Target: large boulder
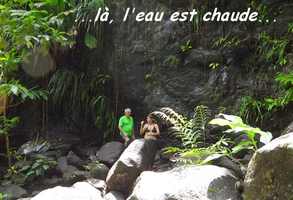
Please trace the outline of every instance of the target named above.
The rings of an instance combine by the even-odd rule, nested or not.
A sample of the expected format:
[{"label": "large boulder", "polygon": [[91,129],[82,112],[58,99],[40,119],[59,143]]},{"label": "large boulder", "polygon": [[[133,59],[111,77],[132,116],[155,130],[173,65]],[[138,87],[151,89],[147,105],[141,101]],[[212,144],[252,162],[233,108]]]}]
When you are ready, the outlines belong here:
[{"label": "large boulder", "polygon": [[76,182],[85,180],[91,177],[89,172],[85,171],[78,170],[76,167],[69,165],[68,166],[68,167],[65,172],[64,171],[62,178],[63,176],[63,183],[67,185],[70,185]]},{"label": "large boulder", "polygon": [[239,178],[243,179],[245,175],[245,167],[239,163],[238,163],[233,159],[223,156],[225,157],[221,157],[212,161],[212,164],[218,166],[226,168],[234,172]]},{"label": "large boulder", "polygon": [[112,166],[117,160],[121,154],[124,149],[124,145],[122,143],[113,141],[115,142],[111,142],[107,143],[101,147],[101,148],[97,153],[96,155],[98,160],[108,165]]},{"label": "large boulder", "polygon": [[282,135],[289,134],[287,133],[293,132],[293,120],[286,128],[282,133]]},{"label": "large boulder", "polygon": [[67,154],[67,158],[66,156],[68,164],[75,166],[79,168],[83,167],[83,166],[85,163],[82,159],[77,156],[73,151],[71,151]]},{"label": "large boulder", "polygon": [[131,143],[128,147],[122,154],[118,160],[112,167],[109,172],[106,180],[107,186],[107,191],[112,190],[119,191],[125,194],[129,193],[131,189],[133,184],[142,171],[149,170],[152,166],[153,162],[156,152],[156,142],[152,140],[138,139]]},{"label": "large boulder", "polygon": [[69,185],[70,185],[76,182],[84,180],[90,177],[90,172],[84,171],[82,171],[76,168],[75,166],[69,165],[66,157],[60,157],[57,161],[57,170],[59,170],[62,174],[64,184]]},{"label": "large boulder", "polygon": [[112,191],[108,193],[107,193],[104,197],[105,200],[125,200],[124,196],[120,193],[116,191]]},{"label": "large boulder", "polygon": [[91,157],[95,157],[96,154],[99,148],[96,146],[88,146],[83,144],[79,144],[74,147],[74,151],[77,155],[83,159],[87,159]]},{"label": "large boulder", "polygon": [[138,179],[132,193],[128,199],[129,200],[193,200],[241,200],[239,192],[234,188],[238,180],[231,171],[225,168],[209,165],[205,166],[186,166],[178,167],[166,172],[143,172]]},{"label": "large boulder", "polygon": [[282,200],[288,199],[288,200],[293,198],[293,172],[292,168],[293,164],[293,132],[275,139],[268,144],[257,150],[250,162],[248,167],[247,172],[244,183],[244,200],[259,200],[278,199]]},{"label": "large boulder", "polygon": [[100,191],[87,182],[77,182],[79,183],[75,183],[72,187],[63,187],[59,186],[49,189],[43,191],[31,199],[32,200],[53,200],[51,199],[58,200],[101,200],[103,199]]}]

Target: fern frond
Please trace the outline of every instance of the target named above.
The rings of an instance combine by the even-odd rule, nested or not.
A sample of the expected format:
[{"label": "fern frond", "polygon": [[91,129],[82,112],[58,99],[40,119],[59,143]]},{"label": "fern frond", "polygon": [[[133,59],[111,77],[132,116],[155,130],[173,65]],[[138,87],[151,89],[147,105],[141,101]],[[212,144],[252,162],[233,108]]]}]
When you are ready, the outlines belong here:
[{"label": "fern frond", "polygon": [[172,109],[167,107],[162,108],[157,112],[153,112],[156,116],[160,118],[160,120],[167,124],[170,124],[175,127],[168,133],[179,139],[180,139],[184,148],[192,148],[197,147],[200,142],[205,139],[200,138],[204,136],[205,128],[209,118],[209,111],[208,107],[204,106],[197,106],[194,110],[194,115],[192,119],[189,119],[179,114]]}]

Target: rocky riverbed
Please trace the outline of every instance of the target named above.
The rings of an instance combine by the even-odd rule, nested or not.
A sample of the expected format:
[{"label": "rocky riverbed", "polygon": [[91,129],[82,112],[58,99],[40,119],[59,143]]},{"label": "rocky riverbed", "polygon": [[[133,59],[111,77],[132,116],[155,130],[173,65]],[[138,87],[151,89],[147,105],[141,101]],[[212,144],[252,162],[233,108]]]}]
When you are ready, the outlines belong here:
[{"label": "rocky riverbed", "polygon": [[28,185],[22,186],[3,182],[0,191],[8,195],[8,199],[30,200],[70,200],[172,200],[242,200],[290,199],[293,195],[291,186],[293,174],[290,168],[292,161],[291,157],[293,149],[293,132],[287,134],[275,139],[255,152],[242,174],[240,167],[227,158],[215,163],[212,165],[181,165],[175,164],[162,155],[154,140],[136,139],[124,150],[124,145],[119,142],[111,142],[104,145],[95,153],[82,158],[69,149],[64,156],[59,157],[54,173],[40,180],[37,179]]}]

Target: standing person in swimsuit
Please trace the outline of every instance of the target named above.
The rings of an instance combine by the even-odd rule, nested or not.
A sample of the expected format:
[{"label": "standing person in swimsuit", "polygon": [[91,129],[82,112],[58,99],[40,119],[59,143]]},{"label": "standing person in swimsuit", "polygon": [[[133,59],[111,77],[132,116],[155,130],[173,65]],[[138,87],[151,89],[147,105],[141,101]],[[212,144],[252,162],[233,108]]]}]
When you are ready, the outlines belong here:
[{"label": "standing person in swimsuit", "polygon": [[143,121],[141,122],[140,133],[144,138],[145,139],[151,139],[156,140],[159,135],[160,137],[160,132],[158,124],[156,123],[151,115],[148,115],[147,118],[146,123]]}]

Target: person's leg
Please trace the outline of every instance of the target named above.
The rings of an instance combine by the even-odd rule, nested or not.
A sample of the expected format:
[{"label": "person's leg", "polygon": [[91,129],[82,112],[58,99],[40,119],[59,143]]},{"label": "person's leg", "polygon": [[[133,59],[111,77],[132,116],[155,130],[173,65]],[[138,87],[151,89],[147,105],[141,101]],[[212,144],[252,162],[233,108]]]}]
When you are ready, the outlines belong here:
[{"label": "person's leg", "polygon": [[128,146],[129,141],[130,141],[129,137],[123,134],[121,134],[122,138],[123,138],[125,147]]}]

